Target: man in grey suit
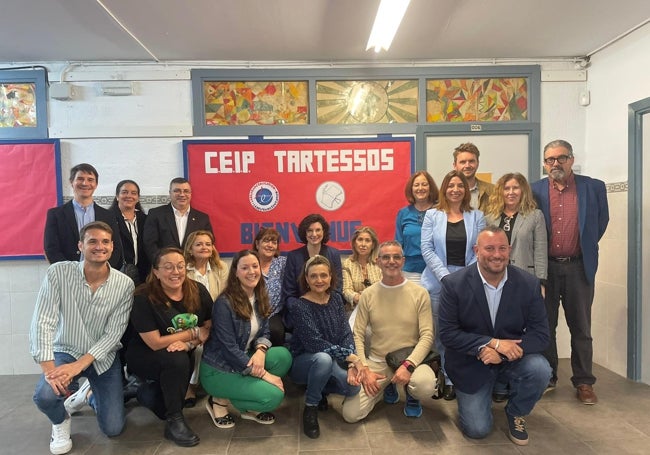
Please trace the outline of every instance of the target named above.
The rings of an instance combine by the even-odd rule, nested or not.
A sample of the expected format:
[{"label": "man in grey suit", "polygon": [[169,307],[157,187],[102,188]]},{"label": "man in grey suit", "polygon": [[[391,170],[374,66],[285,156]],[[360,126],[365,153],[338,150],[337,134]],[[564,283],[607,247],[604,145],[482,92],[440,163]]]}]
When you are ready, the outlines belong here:
[{"label": "man in grey suit", "polygon": [[189,234],[198,230],[206,230],[212,232],[209,216],[205,213],[190,207],[192,192],[191,186],[187,179],[180,177],[171,180],[169,191],[171,202],[166,205],[154,208],[149,211],[145,224],[143,238],[146,253],[152,264],[156,255],[161,248],[168,247],[184,248],[186,239]]},{"label": "man in grey suit", "polygon": [[559,304],[561,300],[571,337],[571,363],[573,375],[571,380],[577,391],[577,398],[582,404],[592,405],[598,402],[593,387],[596,379],[592,372],[593,349],[591,331],[591,309],[593,301],[595,276],[598,264],[598,243],[605,231],[609,220],[608,204],[604,182],[585,176],[575,175],[572,170],[574,159],[572,145],[563,140],[554,140],[544,147],[544,167],[550,176],[532,184],[532,189],[539,208],[544,215],[549,236],[548,276],[545,300],[551,334],[551,344],[545,354],[553,370],[553,375],[549,383],[549,388],[556,387],[558,358],[556,340]]}]

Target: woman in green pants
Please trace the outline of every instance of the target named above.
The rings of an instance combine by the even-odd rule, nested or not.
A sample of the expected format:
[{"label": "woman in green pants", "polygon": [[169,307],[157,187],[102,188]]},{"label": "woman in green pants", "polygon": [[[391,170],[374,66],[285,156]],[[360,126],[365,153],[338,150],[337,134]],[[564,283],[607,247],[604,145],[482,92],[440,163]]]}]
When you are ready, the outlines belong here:
[{"label": "woman in green pants", "polygon": [[206,404],[207,409],[215,425],[220,428],[231,428],[236,424],[228,408],[229,403],[240,412],[242,418],[265,424],[273,424],[276,418],[271,412],[279,406],[284,397],[284,387],[281,379],[291,367],[292,357],[285,347],[272,347],[269,338],[269,317],[271,310],[268,296],[261,273],[257,252],[242,250],[233,258],[225,291],[217,298],[212,311],[213,324],[208,341],[205,343],[200,376],[202,385],[210,396]]}]

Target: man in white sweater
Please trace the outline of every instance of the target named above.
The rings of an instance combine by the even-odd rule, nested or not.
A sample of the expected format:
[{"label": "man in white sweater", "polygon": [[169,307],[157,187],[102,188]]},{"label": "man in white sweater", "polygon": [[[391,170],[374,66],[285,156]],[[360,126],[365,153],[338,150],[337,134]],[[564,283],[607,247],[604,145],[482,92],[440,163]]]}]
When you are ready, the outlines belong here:
[{"label": "man in white sweater", "polygon": [[[360,299],[353,332],[357,353],[361,361],[355,365],[359,369],[358,380],[363,387],[358,395],[346,399],[343,405],[343,417],[348,422],[356,422],[365,418],[382,398],[382,393],[387,386],[403,386],[406,393],[406,403],[404,412],[407,417],[421,417],[422,409],[419,400],[431,397],[435,391],[436,377],[432,369],[422,362],[430,352],[434,338],[433,322],[429,295],[425,289],[405,279],[402,274],[404,259],[401,245],[395,241],[381,243],[379,250],[378,264],[382,271],[382,280],[365,290]],[[393,370],[386,362],[386,355],[394,351],[411,348],[397,369]],[[372,327],[369,353],[364,344],[367,325]],[[393,389],[394,399],[387,402],[396,403],[399,398]]]}]

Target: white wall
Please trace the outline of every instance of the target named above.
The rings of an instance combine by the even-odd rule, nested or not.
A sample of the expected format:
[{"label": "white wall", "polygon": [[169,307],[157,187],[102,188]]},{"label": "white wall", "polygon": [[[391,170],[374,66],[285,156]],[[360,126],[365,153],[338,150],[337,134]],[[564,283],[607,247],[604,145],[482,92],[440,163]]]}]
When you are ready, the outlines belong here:
[{"label": "white wall", "polygon": [[[75,97],[69,101],[49,101],[50,136],[61,138],[62,165],[64,181],[69,167],[79,162],[91,162],[99,169],[100,177],[96,197],[113,195],[115,183],[124,178],[134,178],[140,185],[144,196],[167,194],[168,180],[183,173],[181,140],[191,134],[191,107],[190,84],[186,71],[179,71],[179,78],[162,81],[144,81],[135,83],[135,95],[124,97],[99,97],[97,93],[98,82],[82,78],[75,79],[75,71],[68,73],[69,80],[75,80]],[[0,374],[38,373],[39,369],[30,359],[28,347],[29,323],[39,285],[46,268],[45,261],[0,261],[0,310],[6,315],[11,314],[11,323],[0,327],[0,342],[5,347],[0,355]],[[612,174],[608,166],[614,165],[614,160],[603,166],[599,159],[588,159],[594,156],[595,150],[589,148],[589,154],[583,152],[592,141],[586,141],[585,130],[598,129],[597,123],[590,129],[585,124],[594,117],[588,115],[595,105],[585,108],[578,104],[578,93],[585,89],[585,82],[544,82],[542,86],[542,109],[541,130],[542,144],[557,138],[569,140],[576,149],[576,164],[582,165],[583,173],[606,179],[625,179],[625,174]],[[559,329],[560,356],[568,356],[569,346],[566,327]],[[597,361],[610,369],[614,358],[598,356]],[[599,314],[604,320],[595,321],[598,326],[610,326],[608,321],[620,319],[618,312],[612,320]],[[600,88],[593,86],[591,80],[589,84],[594,102],[600,98]],[[600,295],[605,295],[598,285],[596,305],[600,304]],[[170,68],[160,66],[159,70],[169,76]],[[554,64],[552,69],[573,69],[558,64]],[[68,184],[64,188],[64,196],[72,195]],[[640,74],[632,84],[642,85]],[[620,134],[626,134],[624,117]],[[595,61],[589,75],[599,68]],[[597,335],[596,341],[600,347],[604,341]],[[612,96],[609,89],[602,89],[607,96]],[[625,373],[617,365],[615,371]],[[601,153],[608,158],[612,154]],[[620,143],[625,144],[624,136]]]}]

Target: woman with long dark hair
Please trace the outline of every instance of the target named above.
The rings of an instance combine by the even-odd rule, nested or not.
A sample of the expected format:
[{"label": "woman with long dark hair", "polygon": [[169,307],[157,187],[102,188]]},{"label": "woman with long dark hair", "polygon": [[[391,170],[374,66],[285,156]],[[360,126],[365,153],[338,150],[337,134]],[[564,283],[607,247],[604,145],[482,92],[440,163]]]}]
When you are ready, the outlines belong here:
[{"label": "woman with long dark hair", "polygon": [[131,317],[131,323],[137,335],[131,339],[126,356],[130,370],[143,381],[138,390],[138,400],[162,419],[166,419],[164,435],[178,445],[189,447],[199,443],[199,438],[189,427],[185,421],[182,411],[192,369],[192,353],[196,346],[205,342],[210,334],[212,301],[206,288],[201,284],[186,278],[186,265],[181,249],[167,247],[160,250],[155,257],[152,269],[144,284],[136,288]]},{"label": "woman with long dark hair", "polygon": [[271,412],[279,406],[284,397],[284,387],[281,378],[288,372],[291,365],[291,355],[285,347],[272,347],[269,338],[269,317],[271,309],[257,253],[249,250],[242,250],[233,258],[228,277],[227,287],[214,304],[212,318],[214,322],[209,339],[204,348],[200,372],[201,384],[209,395],[206,406],[214,424],[219,428],[230,428],[236,424],[228,408],[229,403],[240,413],[241,417],[262,424],[273,424],[276,418]]}]

